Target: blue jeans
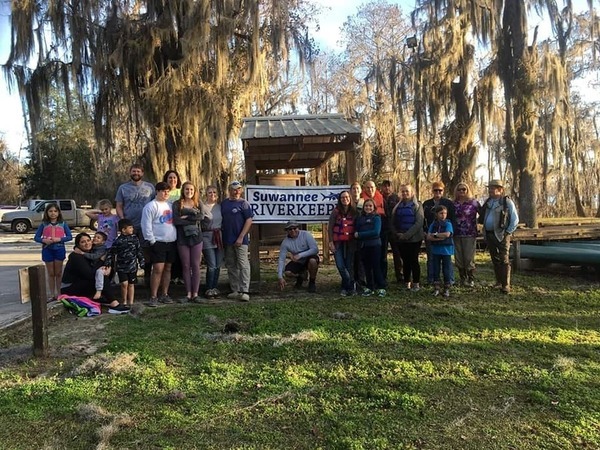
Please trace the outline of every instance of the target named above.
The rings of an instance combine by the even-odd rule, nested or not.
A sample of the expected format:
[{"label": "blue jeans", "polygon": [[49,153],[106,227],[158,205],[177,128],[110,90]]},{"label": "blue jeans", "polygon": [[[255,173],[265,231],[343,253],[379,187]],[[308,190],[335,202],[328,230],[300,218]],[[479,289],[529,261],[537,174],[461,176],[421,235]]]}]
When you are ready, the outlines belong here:
[{"label": "blue jeans", "polygon": [[385,281],[381,272],[380,260],[381,256],[381,248],[380,244],[375,246],[365,247],[361,248],[361,256],[365,272],[367,288],[372,290],[377,289],[385,289]]},{"label": "blue jeans", "polygon": [[454,275],[453,270],[452,259],[451,255],[432,255],[433,281],[434,283],[439,284],[440,280],[440,267],[443,274],[444,280],[444,285],[448,287],[454,284]]},{"label": "blue jeans", "polygon": [[337,269],[342,279],[342,289],[349,291],[354,291],[354,268],[355,246],[354,242],[345,241],[343,242],[335,242],[335,250],[334,257]]},{"label": "blue jeans", "polygon": [[206,276],[206,289],[214,289],[218,287],[218,283],[220,272],[220,268],[222,264],[224,256],[224,250],[217,248],[204,248],[203,253],[207,267]]}]

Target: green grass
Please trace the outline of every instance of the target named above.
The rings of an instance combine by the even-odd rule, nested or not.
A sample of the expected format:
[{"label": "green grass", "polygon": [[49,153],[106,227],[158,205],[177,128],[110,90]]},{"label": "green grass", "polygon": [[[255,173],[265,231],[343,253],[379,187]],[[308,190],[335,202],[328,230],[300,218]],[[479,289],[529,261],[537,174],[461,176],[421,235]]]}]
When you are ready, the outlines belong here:
[{"label": "green grass", "polygon": [[[340,298],[332,267],[327,267],[318,283],[319,295],[276,292],[271,274],[261,296],[255,296],[249,304],[175,305],[146,311],[139,317],[106,317],[78,320],[63,314],[50,327],[63,333],[52,336],[53,356],[45,361],[21,356],[0,369],[0,448],[21,449],[44,448],[87,449],[91,448],[188,449],[196,448],[293,449],[545,449],[600,448],[600,292],[596,283],[561,275],[526,274],[515,277],[513,295],[507,297],[482,286],[475,290],[455,289],[450,300],[435,298],[427,289],[415,294],[393,287],[386,299]],[[65,349],[70,344],[91,345],[99,339],[103,347],[91,356]],[[235,334],[222,333],[226,322],[235,320],[241,331]],[[490,274],[483,260],[481,279],[489,281]],[[90,324],[104,326],[90,331]]]}]

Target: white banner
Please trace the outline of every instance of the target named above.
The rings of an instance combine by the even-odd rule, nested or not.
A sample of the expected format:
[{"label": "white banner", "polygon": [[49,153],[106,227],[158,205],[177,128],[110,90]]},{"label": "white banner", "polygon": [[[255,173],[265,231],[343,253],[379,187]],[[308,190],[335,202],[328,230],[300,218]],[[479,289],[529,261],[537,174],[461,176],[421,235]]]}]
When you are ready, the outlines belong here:
[{"label": "white banner", "polygon": [[345,185],[333,186],[275,186],[247,185],[245,192],[245,198],[250,204],[254,214],[253,223],[284,223],[290,220],[295,220],[301,223],[314,223],[327,222],[331,213],[337,204],[339,193],[345,190],[349,190],[349,186]]}]

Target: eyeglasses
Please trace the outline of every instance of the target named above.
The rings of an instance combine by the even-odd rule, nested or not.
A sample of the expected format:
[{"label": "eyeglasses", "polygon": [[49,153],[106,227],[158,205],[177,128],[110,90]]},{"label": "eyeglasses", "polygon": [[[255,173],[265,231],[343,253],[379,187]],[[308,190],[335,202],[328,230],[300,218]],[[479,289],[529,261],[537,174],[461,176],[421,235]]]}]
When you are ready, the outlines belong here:
[{"label": "eyeglasses", "polygon": [[433,192],[443,192],[443,189],[433,189]]},{"label": "eyeglasses", "polygon": [[467,191],[467,188],[458,188],[457,191]]}]

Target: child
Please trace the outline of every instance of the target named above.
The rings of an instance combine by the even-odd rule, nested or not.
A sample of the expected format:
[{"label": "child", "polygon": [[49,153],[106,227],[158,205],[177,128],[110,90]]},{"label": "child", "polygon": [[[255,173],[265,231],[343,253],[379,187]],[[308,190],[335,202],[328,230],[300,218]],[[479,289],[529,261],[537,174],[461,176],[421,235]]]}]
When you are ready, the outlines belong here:
[{"label": "child", "polygon": [[381,226],[381,218],[376,212],[376,206],[374,200],[369,198],[364,201],[362,214],[356,220],[354,237],[358,240],[358,244],[360,249],[361,258],[365,271],[367,288],[362,293],[363,296],[370,296],[375,294],[382,298],[386,295],[385,282],[381,269],[380,258],[382,249],[380,236]]},{"label": "child", "polygon": [[135,286],[138,268],[144,266],[144,257],[138,237],[134,233],[134,228],[132,222],[127,219],[121,219],[118,223],[118,227],[121,234],[117,237],[109,251],[107,260],[104,265],[111,266],[115,259],[117,260],[115,265],[121,289],[121,293],[124,305],[133,305],[134,300]]},{"label": "child", "polygon": [[56,301],[58,296],[61,284],[63,262],[66,256],[65,242],[72,240],[72,234],[67,224],[63,221],[62,214],[57,203],[48,203],[45,209],[42,223],[37,230],[34,241],[42,244],[42,259],[45,264],[47,272],[50,295],[49,301]]},{"label": "child", "polygon": [[106,199],[103,199],[98,202],[96,210],[86,212],[86,215],[92,219],[97,221],[97,230],[102,232],[107,236],[106,243],[106,249],[109,249],[117,236],[118,225],[119,217],[115,214],[112,213],[112,204],[110,200]]},{"label": "child", "polygon": [[440,295],[440,265],[442,269],[444,280],[444,291],[443,296],[447,298],[450,296],[450,288],[454,281],[452,261],[452,256],[454,253],[454,245],[452,237],[453,233],[453,227],[451,222],[447,218],[448,212],[446,206],[439,205],[434,208],[435,220],[430,226],[426,238],[431,244],[431,251],[433,262],[434,296]]}]

